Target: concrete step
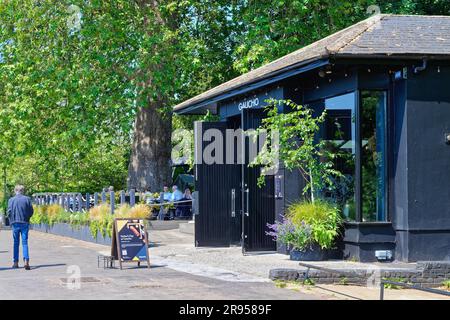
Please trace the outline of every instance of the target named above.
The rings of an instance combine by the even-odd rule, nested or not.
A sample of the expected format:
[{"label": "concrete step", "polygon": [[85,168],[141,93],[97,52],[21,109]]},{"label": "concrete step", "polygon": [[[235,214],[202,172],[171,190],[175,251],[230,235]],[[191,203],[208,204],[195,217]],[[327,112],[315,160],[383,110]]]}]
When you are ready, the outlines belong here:
[{"label": "concrete step", "polygon": [[195,223],[192,221],[189,222],[184,224],[180,224],[179,227],[179,231],[183,233],[192,234],[192,236],[195,232]]},{"label": "concrete step", "polygon": [[183,225],[188,223],[188,221],[184,220],[151,220],[149,223],[149,230],[167,230],[178,229],[180,225]]}]

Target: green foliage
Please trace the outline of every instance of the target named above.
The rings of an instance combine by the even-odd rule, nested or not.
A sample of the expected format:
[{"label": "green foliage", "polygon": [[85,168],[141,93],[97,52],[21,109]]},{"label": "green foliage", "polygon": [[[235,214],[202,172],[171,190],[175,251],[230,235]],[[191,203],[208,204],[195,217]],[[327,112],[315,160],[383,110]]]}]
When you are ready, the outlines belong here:
[{"label": "green foliage", "polygon": [[275,280],[274,282],[276,287],[279,288],[286,288],[287,284],[286,281],[280,280]]},{"label": "green foliage", "polygon": [[305,278],[307,279],[304,279],[302,283],[304,284],[302,285],[307,285],[314,286],[315,284],[314,280],[310,278]]},{"label": "green foliage", "polygon": [[[0,3],[0,166],[7,166],[9,188],[16,183],[24,183],[31,192],[58,191],[96,191],[105,186],[112,185],[118,190],[124,188],[131,148],[131,133],[136,115],[141,107],[153,107],[167,114],[171,111],[170,106],[300,48],[369,16],[368,5],[379,4],[382,13],[435,14],[450,15],[449,1],[445,0],[303,0],[289,1],[281,0],[253,1],[199,0],[117,1],[49,0],[8,0]],[[73,18],[68,10],[69,5],[77,5],[81,11],[80,29],[75,29],[68,23]],[[173,121],[174,127],[192,129],[192,122],[200,117],[175,116]]]},{"label": "green foliage", "polygon": [[[253,166],[262,166],[261,175],[258,180],[258,184],[261,185],[265,183],[265,179],[264,175],[277,169],[278,162],[282,162],[288,170],[298,169],[305,181],[304,193],[311,191],[311,199],[314,200],[314,193],[326,187],[333,188],[333,181],[331,177],[341,176],[341,173],[334,169],[332,160],[336,157],[335,153],[328,151],[323,140],[317,141],[317,135],[320,129],[320,125],[325,121],[325,112],[316,118],[312,109],[297,104],[290,100],[268,100],[268,106],[266,107],[267,117],[262,120],[262,125],[255,133],[267,132],[267,138],[262,149],[250,165]],[[279,109],[282,105],[292,111],[287,113],[279,113]]]},{"label": "green foliage", "polygon": [[339,284],[342,285],[348,285],[349,283],[349,279],[346,277],[341,277],[339,281]]},{"label": "green foliage", "polygon": [[51,205],[33,206],[34,210],[34,213],[30,220],[30,223],[35,224],[44,224],[53,225],[56,223],[67,223],[76,228],[80,226],[89,226],[91,234],[95,239],[99,235],[111,237],[114,218],[126,218],[145,219],[149,218],[151,211],[147,205],[141,204],[131,207],[128,205],[123,205],[117,208],[117,210],[113,216],[111,213],[109,204],[104,204],[91,208],[89,212],[68,212],[62,207],[56,204]]},{"label": "green foliage", "polygon": [[442,284],[445,289],[450,290],[450,280],[446,280],[442,282]]},{"label": "green foliage", "polygon": [[[409,282],[404,278],[383,278],[383,280],[385,280],[402,283],[408,284],[412,284]],[[385,285],[384,283],[384,288],[389,289],[395,289],[395,290],[399,289],[403,289],[404,287],[398,285],[386,283]]]},{"label": "green foliage", "polygon": [[342,224],[342,219],[338,208],[334,205],[326,201],[318,200],[313,203],[309,202],[295,202],[288,207],[286,217],[291,220],[296,227],[298,227],[306,225],[310,227],[311,233],[311,241],[320,245],[321,249],[328,249],[332,248],[335,240],[339,234],[339,230]]}]

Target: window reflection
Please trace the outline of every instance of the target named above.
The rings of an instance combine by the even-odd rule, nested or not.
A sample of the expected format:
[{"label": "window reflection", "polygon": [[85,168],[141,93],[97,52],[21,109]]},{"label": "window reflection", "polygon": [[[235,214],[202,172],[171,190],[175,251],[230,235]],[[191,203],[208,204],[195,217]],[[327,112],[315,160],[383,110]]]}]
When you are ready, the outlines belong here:
[{"label": "window reflection", "polygon": [[361,126],[361,163],[362,185],[362,221],[386,221],[386,138],[386,92],[382,91],[361,91],[361,106],[360,110]]},{"label": "window reflection", "polygon": [[348,94],[328,99],[325,100],[326,119],[324,125],[323,139],[325,140],[327,149],[332,152],[339,155],[334,161],[335,169],[341,172],[343,176],[334,178],[334,189],[325,191],[325,196],[335,201],[341,208],[343,214],[347,220],[355,220],[356,216],[355,195],[355,144],[355,103],[356,105],[355,93]]}]

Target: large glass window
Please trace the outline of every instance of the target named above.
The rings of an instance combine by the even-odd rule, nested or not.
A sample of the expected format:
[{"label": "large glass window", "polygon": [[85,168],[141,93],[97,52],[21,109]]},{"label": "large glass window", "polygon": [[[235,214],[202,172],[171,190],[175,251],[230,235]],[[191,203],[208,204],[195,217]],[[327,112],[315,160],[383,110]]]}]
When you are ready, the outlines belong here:
[{"label": "large glass window", "polygon": [[386,221],[386,112],[386,91],[361,91],[360,102],[361,158],[361,199],[362,221]]},{"label": "large glass window", "polygon": [[356,130],[355,116],[356,102],[355,93],[350,93],[325,100],[326,120],[324,126],[323,138],[326,142],[327,149],[339,155],[334,162],[335,168],[340,171],[344,176],[335,178],[333,189],[326,192],[325,196],[332,199],[340,206],[343,213],[347,220],[356,220],[355,191],[355,182]]},{"label": "large glass window", "polygon": [[[326,143],[326,148],[339,156],[334,161],[335,168],[344,175],[335,178],[333,189],[324,191],[325,197],[334,201],[338,204],[347,220],[367,222],[386,221],[387,189],[386,148],[387,131],[386,126],[386,107],[387,93],[383,91],[361,91],[358,100],[355,92],[324,100],[324,107],[326,111],[326,119],[323,129],[322,136]],[[360,103],[357,109],[357,99]],[[359,123],[355,122],[359,119]]]}]

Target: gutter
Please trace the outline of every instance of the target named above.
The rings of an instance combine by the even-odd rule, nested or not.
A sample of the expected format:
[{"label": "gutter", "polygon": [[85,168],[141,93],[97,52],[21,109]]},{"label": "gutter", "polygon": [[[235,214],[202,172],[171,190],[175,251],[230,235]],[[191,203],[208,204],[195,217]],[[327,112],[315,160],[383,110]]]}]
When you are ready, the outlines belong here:
[{"label": "gutter", "polygon": [[314,59],[314,60],[302,63],[302,64],[291,66],[273,73],[267,77],[245,85],[237,87],[228,91],[191,105],[177,109],[173,111],[178,114],[186,114],[193,110],[201,108],[235,96],[244,94],[256,90],[260,88],[280,81],[293,76],[318,68],[329,64],[329,59]]}]

